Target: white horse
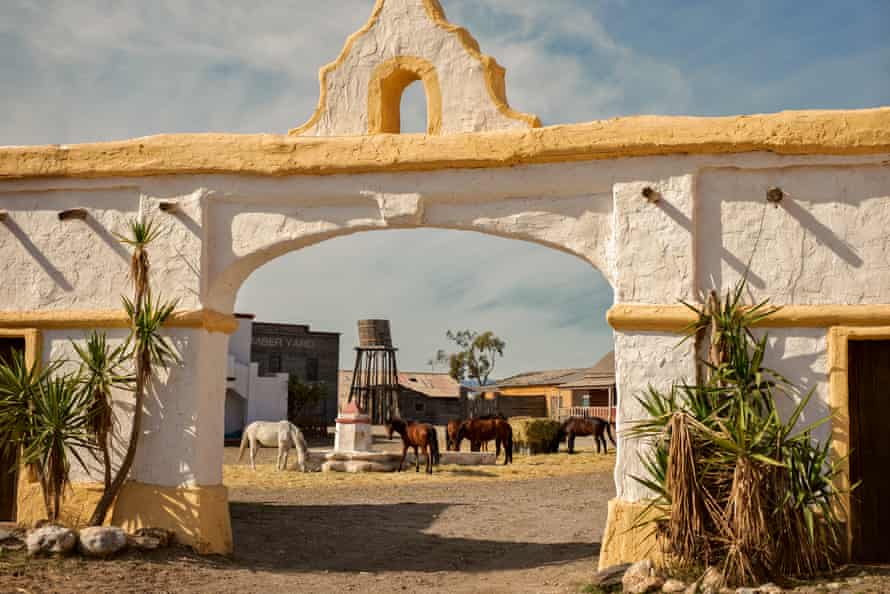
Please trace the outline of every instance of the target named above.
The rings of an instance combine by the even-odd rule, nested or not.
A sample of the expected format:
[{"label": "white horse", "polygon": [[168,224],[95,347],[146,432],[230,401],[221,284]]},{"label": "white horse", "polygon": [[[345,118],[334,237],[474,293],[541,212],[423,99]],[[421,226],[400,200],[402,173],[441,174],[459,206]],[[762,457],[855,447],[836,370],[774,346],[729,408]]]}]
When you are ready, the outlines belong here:
[{"label": "white horse", "polygon": [[239,454],[239,463],[242,459],[249,440],[250,447],[250,461],[252,469],[256,471],[255,462],[257,444],[263,447],[278,447],[277,462],[277,470],[286,470],[288,455],[292,446],[296,449],[298,466],[301,472],[306,472],[307,444],[300,430],[294,425],[286,420],[277,422],[257,421],[250,424],[244,429]]}]

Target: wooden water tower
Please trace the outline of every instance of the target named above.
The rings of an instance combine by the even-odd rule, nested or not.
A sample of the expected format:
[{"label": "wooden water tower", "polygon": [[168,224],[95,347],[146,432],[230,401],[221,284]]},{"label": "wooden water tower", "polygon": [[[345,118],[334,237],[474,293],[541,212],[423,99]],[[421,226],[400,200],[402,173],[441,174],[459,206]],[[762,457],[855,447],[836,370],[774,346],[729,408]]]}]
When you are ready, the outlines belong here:
[{"label": "wooden water tower", "polygon": [[381,424],[389,417],[399,416],[398,401],[399,388],[396,358],[396,349],[392,345],[389,320],[360,320],[358,324],[359,338],[359,346],[355,348],[356,358],[349,397],[349,402],[355,402],[360,410],[371,417],[371,423]]}]

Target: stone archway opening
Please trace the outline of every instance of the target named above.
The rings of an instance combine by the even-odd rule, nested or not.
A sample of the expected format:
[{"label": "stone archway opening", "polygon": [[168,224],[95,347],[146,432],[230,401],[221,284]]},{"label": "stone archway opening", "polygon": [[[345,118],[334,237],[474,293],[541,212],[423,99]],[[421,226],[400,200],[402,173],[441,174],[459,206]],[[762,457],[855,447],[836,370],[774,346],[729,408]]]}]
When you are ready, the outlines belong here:
[{"label": "stone archway opening", "polygon": [[[426,98],[426,125],[419,131],[431,135],[441,134],[442,118],[442,94],[438,75],[433,64],[422,58],[410,56],[400,56],[383,63],[376,67],[368,84],[368,134],[379,134],[386,133],[397,134],[402,132],[402,107],[406,89],[419,83]],[[413,98],[417,90],[408,96]]]},{"label": "stone archway opening", "polygon": [[401,98],[400,115],[400,133],[405,134],[424,134],[428,132],[428,107],[423,85],[420,81],[414,81],[405,88]]},{"label": "stone archway opening", "polygon": [[[611,348],[612,333],[604,318],[613,300],[611,284],[588,261],[536,243],[469,231],[426,229],[383,229],[386,233],[361,232],[323,240],[278,256],[255,269],[240,287],[235,310],[256,315],[256,321],[285,322],[308,325],[313,332],[341,331],[338,368],[351,366],[358,318],[381,317],[392,320],[393,340],[399,351],[399,370],[424,379],[427,372],[445,373],[443,366],[431,370],[428,363],[438,348],[448,348],[445,329],[491,329],[507,341],[507,355],[495,372],[499,378],[524,372],[590,367]],[[467,488],[467,500],[481,499],[463,512],[457,502],[433,501],[433,487],[412,483],[421,491],[411,509],[394,500],[406,494],[401,476],[389,475],[356,478],[354,491],[321,496],[321,485],[331,482],[318,475],[291,475],[304,491],[272,489],[267,497],[238,484],[229,484],[236,555],[258,555],[278,546],[276,534],[264,533],[262,543],[255,528],[272,514],[283,528],[313,517],[307,532],[345,530],[345,523],[354,526],[361,515],[373,515],[378,526],[394,522],[402,540],[436,545],[436,557],[427,561],[392,553],[395,542],[383,543],[380,534],[364,534],[352,544],[342,542],[336,556],[326,560],[289,550],[294,567],[335,570],[350,559],[362,569],[384,571],[397,562],[418,570],[441,571],[461,549],[466,556],[488,547],[502,548],[506,559],[523,547],[524,562],[530,567],[561,561],[595,560],[606,517],[606,503],[615,496],[611,470],[605,466],[595,474],[603,496],[592,496],[587,481],[575,475],[566,478],[565,501],[551,501],[542,482],[528,500],[516,483],[500,478],[486,467],[461,469],[446,480],[434,474],[435,490],[454,480],[448,492]],[[503,518],[492,520],[500,534],[496,543],[471,528],[479,523],[459,514],[477,514],[498,493],[528,504],[521,510],[535,523],[532,505],[556,508],[540,542],[528,543],[527,528]],[[590,524],[583,538],[557,537],[557,524],[563,523],[567,534],[578,534],[577,523]],[[511,398],[539,399],[548,408],[553,396],[541,386],[539,395],[528,392]],[[566,404],[583,405],[581,392],[562,394]],[[365,538],[376,539],[374,547],[390,551],[386,559],[367,548]],[[269,374],[282,372],[282,368],[271,369],[272,358],[265,353],[261,365]],[[232,477],[233,448],[227,450],[225,477]],[[443,451],[445,411],[436,422]],[[316,459],[325,445],[315,438],[311,442]],[[572,511],[574,499],[587,510],[580,516]],[[430,410],[411,409],[412,416],[429,414]],[[540,334],[547,325],[555,329],[548,337]],[[259,461],[270,465],[271,449]],[[580,450],[590,450],[593,444],[579,443]],[[377,446],[389,446],[378,434]]]}]

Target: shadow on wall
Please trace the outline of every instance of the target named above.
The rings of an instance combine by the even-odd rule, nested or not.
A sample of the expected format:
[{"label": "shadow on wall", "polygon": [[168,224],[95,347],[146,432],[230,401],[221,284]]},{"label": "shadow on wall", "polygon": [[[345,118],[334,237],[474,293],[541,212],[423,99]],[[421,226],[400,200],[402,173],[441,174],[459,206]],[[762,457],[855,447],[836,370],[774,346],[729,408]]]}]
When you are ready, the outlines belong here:
[{"label": "shadow on wall", "polygon": [[599,543],[538,543],[450,538],[424,532],[451,505],[445,504],[417,504],[300,506],[231,502],[236,562],[255,569],[301,572],[325,571],[342,572],[371,571],[445,571],[480,572],[530,568],[592,557],[599,554]]},{"label": "shadow on wall", "polygon": [[15,236],[21,243],[24,248],[29,254],[41,267],[54,282],[62,289],[67,292],[73,291],[73,287],[60,270],[53,265],[33,242],[29,238],[22,228],[17,225],[15,221],[8,217],[1,223],[8,228],[11,234]]}]

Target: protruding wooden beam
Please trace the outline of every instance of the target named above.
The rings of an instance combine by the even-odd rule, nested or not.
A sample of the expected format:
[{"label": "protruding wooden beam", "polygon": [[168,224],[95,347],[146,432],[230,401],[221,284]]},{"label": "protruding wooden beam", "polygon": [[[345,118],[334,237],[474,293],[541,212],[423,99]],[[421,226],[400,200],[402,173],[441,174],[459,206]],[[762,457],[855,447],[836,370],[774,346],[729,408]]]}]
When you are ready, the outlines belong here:
[{"label": "protruding wooden beam", "polygon": [[71,220],[82,220],[86,219],[88,213],[86,209],[80,208],[75,208],[64,210],[58,213],[58,217],[60,221]]},{"label": "protruding wooden beam", "polygon": [[179,208],[178,202],[173,200],[167,201],[161,201],[159,204],[159,209],[164,212],[170,214],[178,212]]},{"label": "protruding wooden beam", "polygon": [[9,214],[5,211],[0,210],[0,222],[2,222],[6,220],[8,215]]}]

